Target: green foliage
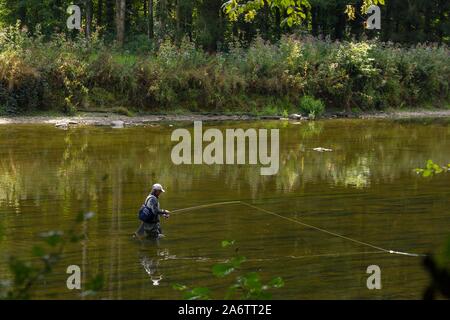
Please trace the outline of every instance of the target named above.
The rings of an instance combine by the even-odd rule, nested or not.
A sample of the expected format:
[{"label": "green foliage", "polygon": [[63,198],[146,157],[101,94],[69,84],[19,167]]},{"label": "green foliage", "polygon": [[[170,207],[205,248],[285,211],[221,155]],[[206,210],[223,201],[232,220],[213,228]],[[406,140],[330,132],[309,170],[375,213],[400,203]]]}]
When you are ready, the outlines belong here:
[{"label": "green foliage", "polygon": [[425,168],[419,168],[415,169],[415,170],[417,174],[421,174],[424,178],[435,176],[433,175],[439,174],[443,172],[450,171],[450,164],[449,164],[445,167],[446,166],[441,166],[435,163],[431,160],[428,160],[426,164]]},{"label": "green foliage", "polygon": [[112,112],[122,115],[129,116],[127,117],[132,117],[134,115],[131,111],[124,107],[116,107],[112,109]]},{"label": "green foliage", "polygon": [[281,26],[286,25],[290,27],[301,24],[306,18],[308,13],[311,8],[309,1],[305,0],[250,0],[245,2],[238,0],[230,0],[223,4],[224,11],[231,21],[237,21],[240,15],[244,15],[244,19],[247,23],[253,21],[258,12],[266,8],[274,12],[281,12],[283,16],[283,20],[281,22]]},{"label": "green foliage", "polygon": [[[85,238],[77,229],[81,222],[90,220],[93,216],[93,213],[79,214],[75,220],[74,227],[65,232],[59,231],[50,231],[39,234],[43,241],[42,245],[34,245],[31,250],[32,254],[37,260],[30,261],[26,261],[18,257],[12,256],[9,259],[9,269],[12,275],[12,281],[0,279],[0,299],[28,299],[32,298],[34,290],[39,282],[44,280],[47,276],[51,275],[58,262],[62,259],[64,250],[69,243],[76,243]],[[92,295],[101,290],[103,286],[104,280],[102,275],[97,275],[86,284],[86,290],[82,295]]]},{"label": "green foliage", "polygon": [[[450,52],[447,46],[427,45],[406,47],[374,41],[352,42],[333,42],[307,37],[282,37],[276,44],[258,37],[245,49],[239,43],[230,45],[227,51],[209,54],[185,38],[176,42],[165,40],[149,54],[130,54],[111,45],[106,45],[93,33],[89,42],[81,37],[69,41],[61,33],[47,40],[40,35],[29,36],[17,26],[7,29],[0,37],[0,112],[4,114],[17,114],[49,109],[72,114],[80,110],[108,110],[130,115],[125,109],[148,112],[171,112],[178,110],[208,112],[250,113],[268,115],[284,115],[293,110],[292,106],[299,106],[301,96],[311,95],[329,107],[366,110],[391,108],[431,106],[444,107],[450,100],[450,89],[448,81],[450,74]],[[320,112],[320,103],[313,103],[312,112],[317,116]]]},{"label": "green foliage", "polygon": [[139,55],[147,54],[151,54],[154,50],[154,43],[153,41],[149,41],[148,36],[143,34],[138,34],[127,41],[125,48],[128,52]]},{"label": "green foliage", "polygon": [[300,109],[302,112],[307,114],[310,118],[314,119],[319,116],[323,114],[325,110],[325,107],[323,102],[311,96],[305,96],[301,98],[300,103]]},{"label": "green foliage", "polygon": [[[259,273],[253,272],[249,273],[241,274],[236,277],[234,283],[229,286],[226,294],[225,299],[240,299],[244,300],[267,299],[272,299],[269,290],[284,287],[284,282],[281,277],[273,278],[269,283],[265,284],[261,281]],[[212,267],[212,274],[218,278],[224,278],[237,271],[240,271],[241,265],[246,261],[246,257],[237,254],[239,248],[235,248],[235,256],[222,263],[217,264]],[[179,291],[184,292],[183,299],[194,300],[207,300],[212,299],[211,291],[209,288],[199,287],[191,289],[184,285],[180,284],[173,285],[173,289]],[[226,240],[222,241],[222,248],[227,248],[231,247],[235,244],[235,240]]]},{"label": "green foliage", "polygon": [[234,245],[235,241],[233,240],[224,240],[221,242],[222,248],[224,248]]},{"label": "green foliage", "polygon": [[[423,264],[430,277],[430,282],[424,291],[423,298],[426,300],[432,300],[436,298],[436,294],[440,294],[448,299],[450,298],[450,237],[449,237],[437,255],[427,254],[423,260]],[[428,160],[426,164],[425,168],[421,168],[415,169],[417,173],[422,175],[424,177],[430,177],[443,172],[450,171],[450,162],[446,167],[442,167],[436,164],[431,160]]]},{"label": "green foliage", "polygon": [[[237,21],[240,16],[243,15],[246,22],[250,22],[254,20],[258,12],[267,9],[280,14],[285,18],[281,21],[281,25],[287,25],[290,27],[301,24],[307,18],[311,19],[310,15],[311,3],[315,3],[318,1],[298,0],[249,0],[245,1],[239,0],[229,0],[223,4],[224,11],[231,21]],[[385,5],[385,0],[363,0],[361,6],[361,13],[365,14],[368,8],[372,5]],[[354,6],[348,5],[345,11],[350,18],[355,19]]]},{"label": "green foliage", "polygon": [[99,291],[103,290],[105,281],[104,277],[102,274],[98,274],[92,278],[86,283],[85,288],[86,290],[83,291],[82,294],[83,297],[90,296],[95,296]]},{"label": "green foliage", "polygon": [[[122,23],[126,26],[125,47],[130,52],[140,54],[148,54],[167,38],[177,43],[186,36],[199,47],[212,51],[227,47],[235,42],[247,44],[260,34],[265,39],[279,39],[281,35],[288,33],[306,33],[340,40],[353,38],[378,37],[384,41],[396,41],[409,43],[428,42],[449,42],[450,25],[449,14],[450,2],[441,0],[391,1],[373,0],[356,1],[340,0],[229,0],[183,1],[175,0],[151,1],[153,15],[149,17],[148,1],[136,0],[113,1],[87,0],[76,3],[82,10],[82,31],[68,30],[65,24],[68,16],[65,9],[74,1],[65,0],[19,1],[15,0],[0,0],[0,26],[2,30],[18,22],[21,28],[32,34],[40,33],[47,39],[56,33],[63,33],[66,38],[76,38],[79,34],[84,35],[88,28],[94,33],[99,33],[103,39],[111,43],[117,36],[116,27]],[[366,30],[364,26],[365,12],[370,4],[382,5],[382,29],[378,31]],[[117,5],[125,1],[127,14],[116,23],[115,14],[118,10]],[[94,8],[93,16],[89,15],[88,7]]]},{"label": "green foliage", "polygon": [[268,284],[264,285],[261,281],[259,274],[255,272],[252,272],[239,277],[236,284],[230,288],[229,294],[234,294],[237,290],[241,290],[243,292],[242,299],[248,300],[271,299],[271,295],[267,290],[270,288],[280,288],[284,286],[284,282],[281,277],[277,277],[272,279]]},{"label": "green foliage", "polygon": [[[434,255],[430,254],[426,256],[423,260],[424,266],[430,277],[430,283],[426,288],[423,295],[424,299],[428,300],[432,300],[438,298],[444,297],[450,300],[450,239],[449,237],[438,253]],[[441,295],[438,297],[437,295]]]},{"label": "green foliage", "polygon": [[189,300],[209,300],[210,298],[210,289],[202,287],[198,287],[191,290],[186,291],[184,295],[184,299]]}]

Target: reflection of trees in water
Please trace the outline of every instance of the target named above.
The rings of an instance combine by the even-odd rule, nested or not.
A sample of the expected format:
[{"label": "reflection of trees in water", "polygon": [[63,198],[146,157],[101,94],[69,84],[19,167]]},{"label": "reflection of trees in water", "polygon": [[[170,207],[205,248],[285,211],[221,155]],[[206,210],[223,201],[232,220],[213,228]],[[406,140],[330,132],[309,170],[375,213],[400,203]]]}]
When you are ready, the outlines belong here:
[{"label": "reflection of trees in water", "polygon": [[[88,225],[91,238],[103,240],[98,242],[85,241],[82,245],[82,261],[77,262],[90,269],[107,262],[104,270],[108,285],[109,298],[120,298],[126,259],[126,238],[118,235],[127,234],[132,219],[133,231],[136,226],[135,214],[152,182],[159,180],[168,190],[162,204],[167,205],[169,199],[181,200],[169,205],[178,208],[221,199],[251,198],[256,199],[275,193],[301,192],[315,184],[319,184],[322,191],[324,183],[334,186],[366,188],[381,183],[395,181],[405,176],[414,175],[413,169],[421,166],[429,157],[438,163],[448,163],[450,156],[449,140],[450,130],[445,126],[427,126],[371,121],[329,121],[323,122],[292,124],[280,131],[280,169],[278,175],[262,177],[258,166],[225,165],[221,166],[176,166],[171,163],[170,154],[173,144],[170,140],[171,129],[160,127],[130,128],[119,130],[80,128],[63,131],[48,127],[41,127],[32,134],[25,129],[16,132],[13,139],[5,133],[7,127],[0,128],[0,212],[30,214],[25,220],[12,215],[2,220],[7,239],[1,244],[5,253],[15,251],[23,237],[30,239],[38,232],[63,225],[78,212],[90,210],[98,213],[97,218]],[[156,252],[139,258],[140,268],[150,276],[151,284],[163,281],[159,263],[169,255]],[[332,204],[337,208],[344,207],[348,197],[335,197]],[[331,147],[334,152],[322,153],[312,151],[314,147]],[[306,210],[315,210],[316,202],[302,204]],[[24,223],[37,216],[39,224]],[[7,233],[19,226],[22,234]],[[0,272],[6,266],[0,262]],[[230,124],[231,129],[240,125]]]},{"label": "reflection of trees in water", "polygon": [[[280,169],[277,176],[260,177],[259,166],[218,165],[214,166],[198,165],[186,165],[176,166],[171,163],[170,154],[173,144],[170,140],[171,131],[158,127],[132,128],[121,130],[86,128],[73,129],[62,132],[51,128],[43,129],[40,135],[28,139],[25,146],[33,156],[24,157],[19,146],[9,143],[2,147],[2,156],[0,160],[0,203],[20,211],[20,203],[26,201],[42,207],[44,211],[52,209],[46,199],[62,199],[62,210],[67,216],[71,213],[73,202],[79,202],[81,208],[94,210],[100,207],[99,198],[110,204],[118,199],[120,194],[136,191],[131,197],[139,204],[152,181],[162,181],[172,190],[205,190],[206,185],[212,194],[218,188],[249,192],[249,197],[256,197],[275,184],[279,190],[289,192],[305,187],[307,183],[323,181],[333,185],[363,187],[382,181],[392,181],[403,175],[407,175],[429,157],[442,162],[448,160],[448,128],[443,126],[434,127],[371,121],[366,122],[356,121],[338,122],[331,121],[291,124],[280,132]],[[315,153],[312,148],[320,146],[332,148],[332,153]],[[113,197],[111,189],[116,190],[125,187]]]}]

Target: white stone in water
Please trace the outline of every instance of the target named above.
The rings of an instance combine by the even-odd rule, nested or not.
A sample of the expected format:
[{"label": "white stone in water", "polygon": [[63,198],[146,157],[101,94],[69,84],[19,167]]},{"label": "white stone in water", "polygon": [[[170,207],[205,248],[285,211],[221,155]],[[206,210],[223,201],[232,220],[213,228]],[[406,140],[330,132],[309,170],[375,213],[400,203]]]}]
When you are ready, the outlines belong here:
[{"label": "white stone in water", "polygon": [[290,114],[289,117],[289,119],[300,120],[303,118],[302,115],[298,114]]},{"label": "white stone in water", "polygon": [[312,150],[319,152],[330,152],[334,150],[331,149],[320,147],[317,148],[315,148]]},{"label": "white stone in water", "polygon": [[59,122],[55,124],[55,127],[65,129],[67,129],[69,124],[67,123],[69,122]]},{"label": "white stone in water", "polygon": [[99,121],[93,121],[92,124],[96,126],[108,126],[108,123],[107,122]]},{"label": "white stone in water", "polygon": [[117,120],[119,121],[112,121],[111,124],[113,128],[123,128],[124,126],[124,121],[123,121]]}]

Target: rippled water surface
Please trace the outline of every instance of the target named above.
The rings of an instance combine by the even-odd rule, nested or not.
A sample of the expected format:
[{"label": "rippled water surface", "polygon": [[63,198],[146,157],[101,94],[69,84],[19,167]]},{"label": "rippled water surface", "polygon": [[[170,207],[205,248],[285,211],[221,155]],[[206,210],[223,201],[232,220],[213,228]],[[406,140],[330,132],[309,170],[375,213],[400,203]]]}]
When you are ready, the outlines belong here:
[{"label": "rippled water surface", "polygon": [[[383,248],[418,253],[437,250],[450,233],[450,176],[445,174],[426,179],[416,175],[413,168],[422,167],[428,158],[442,164],[450,163],[450,128],[447,121],[329,120],[303,123],[273,122],[248,122],[204,123],[204,127],[229,128],[280,128],[280,170],[276,176],[260,176],[260,166],[240,165],[173,165],[170,155],[174,143],[169,138],[176,127],[193,128],[193,123],[163,124],[119,129],[87,127],[62,130],[46,125],[0,125],[0,216],[3,234],[0,244],[0,278],[9,278],[8,257],[15,256],[31,259],[31,247],[42,242],[38,234],[50,230],[68,230],[79,212],[96,212],[94,219],[81,226],[87,240],[67,247],[63,258],[47,281],[38,283],[36,298],[79,299],[79,293],[66,289],[66,266],[73,264],[81,266],[84,281],[98,273],[105,276],[105,288],[97,298],[118,299],[164,299],[181,298],[180,293],[172,289],[174,283],[211,288],[216,298],[222,298],[234,275],[220,280],[211,275],[211,266],[234,255],[232,250],[221,248],[221,240],[234,239],[241,255],[247,256],[242,272],[258,270],[265,281],[279,275],[285,280],[285,287],[272,292],[274,298],[301,299],[359,298],[368,299],[392,299],[419,298],[429,279],[418,258],[383,253],[372,248],[306,227],[240,204],[233,204],[199,209],[173,216],[162,224],[166,237],[157,243],[132,240],[131,235],[138,225],[137,211],[153,182],[160,182],[168,190],[161,198],[161,206],[170,210],[225,201],[246,201],[266,210]],[[366,268],[374,264],[380,266],[382,274],[382,290],[368,290]],[[315,152],[316,147],[332,148],[332,152]]]}]

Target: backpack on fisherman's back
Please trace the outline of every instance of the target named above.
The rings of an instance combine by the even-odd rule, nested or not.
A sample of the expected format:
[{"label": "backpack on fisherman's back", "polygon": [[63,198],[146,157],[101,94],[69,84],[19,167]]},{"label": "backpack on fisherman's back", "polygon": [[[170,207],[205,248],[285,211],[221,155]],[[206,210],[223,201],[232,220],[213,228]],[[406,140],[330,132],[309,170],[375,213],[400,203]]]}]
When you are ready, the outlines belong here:
[{"label": "backpack on fisherman's back", "polygon": [[151,208],[147,206],[147,202],[149,201],[152,196],[148,197],[140,209],[139,212],[138,217],[139,215],[139,219],[145,223],[153,223],[155,220],[155,215]]}]

